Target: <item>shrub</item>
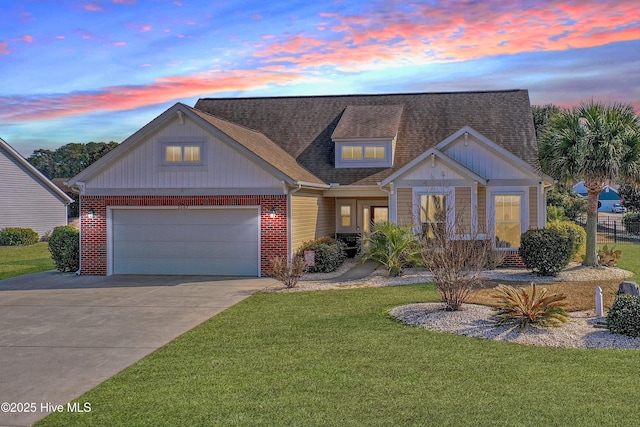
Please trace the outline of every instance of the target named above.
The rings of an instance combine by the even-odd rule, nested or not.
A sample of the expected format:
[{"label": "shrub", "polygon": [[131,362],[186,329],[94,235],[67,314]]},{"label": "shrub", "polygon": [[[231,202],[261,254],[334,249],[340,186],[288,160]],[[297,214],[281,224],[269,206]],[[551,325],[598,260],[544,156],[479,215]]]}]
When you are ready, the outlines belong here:
[{"label": "shrub", "polygon": [[586,248],[586,232],[584,228],[572,221],[559,221],[555,222],[551,222],[547,223],[547,228],[556,230],[563,234],[571,240],[571,252],[570,259],[574,259],[579,260],[581,256],[585,254]]},{"label": "shrub", "polygon": [[553,222],[560,221],[567,221],[568,219],[566,215],[565,216],[564,208],[561,206],[548,205],[546,211],[547,209],[547,221]]},{"label": "shrub", "polygon": [[62,272],[76,272],[79,268],[79,230],[71,226],[62,226],[54,228],[49,238],[49,247],[56,269]]},{"label": "shrub", "polygon": [[420,260],[420,249],[418,241],[410,226],[403,226],[387,222],[378,222],[372,231],[363,237],[363,245],[364,250],[363,261],[371,259],[378,262],[386,267],[388,271],[388,276],[400,276],[404,267],[411,264],[417,264]]},{"label": "shrub", "polygon": [[640,297],[629,295],[619,295],[608,312],[606,321],[607,327],[612,333],[621,334],[633,337],[640,337]]},{"label": "shrub", "polygon": [[40,238],[38,233],[33,230],[34,229],[26,228],[8,227],[1,230],[0,233],[0,246],[15,246],[32,245],[38,242]]},{"label": "shrub", "polygon": [[514,322],[519,324],[520,330],[531,324],[537,324],[541,326],[556,326],[567,321],[569,316],[564,309],[566,296],[563,294],[557,294],[547,295],[547,289],[543,288],[539,293],[533,281],[529,292],[524,288],[518,288],[510,286],[500,285],[496,288],[498,293],[492,296],[499,300],[494,310],[497,312],[494,316],[498,325],[510,322]]},{"label": "shrub", "polygon": [[304,275],[305,267],[304,259],[299,256],[294,256],[290,262],[287,262],[283,257],[273,257],[271,260],[271,264],[273,275],[287,288],[294,288],[297,284],[300,278]]},{"label": "shrub", "polygon": [[572,241],[563,233],[554,229],[531,229],[521,235],[521,243],[518,253],[522,259],[527,269],[544,276],[555,276],[564,268],[568,265],[570,259],[572,248]]},{"label": "shrub", "polygon": [[305,251],[315,251],[315,266],[307,266],[307,272],[313,273],[320,272],[332,272],[339,268],[346,259],[345,244],[329,237],[321,237],[311,241],[303,243],[300,248],[296,251],[296,256],[302,257]]},{"label": "shrub", "polygon": [[614,245],[610,248],[606,245],[601,249],[597,252],[598,259],[598,263],[605,266],[612,267],[616,266],[619,261],[622,251],[620,250],[616,250]]},{"label": "shrub", "polygon": [[633,234],[640,234],[640,213],[627,213],[623,218],[623,224],[627,232]]}]

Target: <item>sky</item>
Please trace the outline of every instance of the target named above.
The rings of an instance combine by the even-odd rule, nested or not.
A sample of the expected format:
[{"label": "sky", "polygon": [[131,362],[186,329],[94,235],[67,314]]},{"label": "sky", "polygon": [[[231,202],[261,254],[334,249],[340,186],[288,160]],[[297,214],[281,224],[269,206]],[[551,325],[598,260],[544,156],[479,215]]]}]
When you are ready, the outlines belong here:
[{"label": "sky", "polygon": [[640,6],[636,0],[433,0],[407,2],[391,0],[358,1],[340,0],[236,1],[166,0],[0,0],[0,137],[26,157],[35,149],[54,149],[69,142],[121,142],[178,101],[193,106],[199,97],[237,97],[468,91],[528,89],[532,105],[552,104],[569,108],[589,99],[607,103],[629,103],[640,113]]}]

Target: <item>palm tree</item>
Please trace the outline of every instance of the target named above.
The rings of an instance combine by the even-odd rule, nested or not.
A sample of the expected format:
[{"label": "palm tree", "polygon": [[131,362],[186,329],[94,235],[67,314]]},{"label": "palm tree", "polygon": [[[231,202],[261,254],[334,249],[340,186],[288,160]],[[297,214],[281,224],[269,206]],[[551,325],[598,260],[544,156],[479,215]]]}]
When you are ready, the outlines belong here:
[{"label": "palm tree", "polygon": [[539,158],[540,170],[561,182],[583,180],[588,192],[587,215],[587,241],[584,265],[592,266],[597,264],[597,250],[596,245],[598,196],[607,184],[613,181],[621,182],[625,181],[638,182],[640,178],[640,120],[631,105],[625,104],[606,105],[591,101],[571,109],[562,110],[553,116],[539,142]]}]

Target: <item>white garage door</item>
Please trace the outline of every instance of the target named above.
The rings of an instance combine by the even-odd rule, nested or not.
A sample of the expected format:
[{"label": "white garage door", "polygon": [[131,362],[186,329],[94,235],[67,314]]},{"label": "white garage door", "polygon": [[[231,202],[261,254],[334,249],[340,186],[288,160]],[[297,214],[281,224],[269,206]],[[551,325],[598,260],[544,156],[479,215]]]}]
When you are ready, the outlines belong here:
[{"label": "white garage door", "polygon": [[228,275],[257,276],[259,272],[259,217],[257,208],[240,209],[236,208],[228,209],[224,208],[204,209],[112,209],[112,244],[111,271],[114,274],[211,275]]}]

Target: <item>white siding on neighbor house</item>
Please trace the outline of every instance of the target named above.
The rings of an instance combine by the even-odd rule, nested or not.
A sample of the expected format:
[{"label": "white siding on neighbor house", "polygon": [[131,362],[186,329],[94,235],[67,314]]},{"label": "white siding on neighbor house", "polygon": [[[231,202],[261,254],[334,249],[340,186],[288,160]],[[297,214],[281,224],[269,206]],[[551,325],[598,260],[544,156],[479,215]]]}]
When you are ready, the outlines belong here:
[{"label": "white siding on neighbor house", "polygon": [[464,146],[464,137],[462,136],[456,141],[449,144],[443,151],[445,154],[479,175],[486,179],[531,179],[531,175],[524,172],[512,164],[508,162],[501,156],[493,152],[482,143],[477,142],[470,134],[467,139],[468,145]]},{"label": "white siding on neighbor house", "polygon": [[67,224],[67,205],[28,170],[6,154],[4,150],[0,149],[0,229],[7,227],[19,227],[30,228],[42,235],[50,231],[55,227]]},{"label": "white siding on neighbor house", "polygon": [[[189,119],[182,124],[177,119],[172,121],[155,133],[146,138],[129,151],[121,158],[86,183],[86,189],[167,189],[200,188],[234,189],[243,188],[253,189],[258,188],[282,188],[280,181],[260,166]],[[202,156],[203,164],[194,166],[162,165],[163,155],[163,143],[178,143],[187,142],[204,143]]]}]

